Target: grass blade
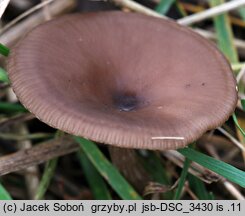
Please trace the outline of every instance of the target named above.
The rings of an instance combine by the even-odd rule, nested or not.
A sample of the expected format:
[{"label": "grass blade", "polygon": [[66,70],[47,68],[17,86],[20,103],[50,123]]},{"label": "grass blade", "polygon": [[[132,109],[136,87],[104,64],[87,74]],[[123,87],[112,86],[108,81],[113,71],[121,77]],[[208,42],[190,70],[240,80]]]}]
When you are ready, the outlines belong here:
[{"label": "grass blade", "polygon": [[169,10],[173,4],[176,0],[161,0],[160,2],[155,9],[155,11],[156,11],[161,14],[165,15]]},{"label": "grass blade", "polygon": [[208,192],[205,187],[205,184],[199,179],[191,174],[188,175],[188,176],[190,184],[189,184],[191,188],[195,193],[200,200],[211,200],[213,199],[213,195],[212,197]]},{"label": "grass blade", "polygon": [[245,100],[243,99],[241,99],[241,104],[244,111],[245,111]]},{"label": "grass blade", "polygon": [[53,176],[57,165],[58,159],[58,157],[47,162],[45,168],[44,173],[42,177],[41,181],[37,190],[37,192],[35,198],[36,199],[38,200],[43,199],[44,196],[47,190]]},{"label": "grass blade", "polygon": [[0,200],[12,200],[12,199],[10,195],[7,191],[2,185],[0,182]]},{"label": "grass blade", "polygon": [[244,22],[245,20],[245,7],[242,7],[238,9],[241,17]]},{"label": "grass blade", "polygon": [[174,195],[174,200],[178,200],[180,199],[181,193],[183,190],[183,189],[185,182],[188,172],[188,169],[190,165],[191,161],[192,160],[190,160],[187,158],[186,157],[184,164],[181,174],[179,181],[178,186],[176,190],[175,197]]},{"label": "grass blade", "polygon": [[27,112],[27,110],[20,104],[5,102],[0,102],[0,111],[3,112],[9,113],[16,112]]},{"label": "grass blade", "polygon": [[233,182],[243,187],[245,187],[245,172],[234,167],[226,163],[213,158],[197,151],[190,148],[185,148],[177,150],[186,157],[195,162],[207,168]]},{"label": "grass blade", "polygon": [[152,176],[153,180],[159,182],[157,183],[166,184],[170,185],[170,182],[166,173],[163,167],[159,157],[158,157],[154,151],[148,151],[147,154],[147,156],[141,157],[141,161],[143,164],[148,173]]},{"label": "grass blade", "polygon": [[9,83],[9,81],[6,71],[4,69],[0,68],[0,81],[3,82]]},{"label": "grass blade", "polygon": [[[233,40],[234,42],[233,34],[229,18],[227,13],[219,15],[215,17],[214,18],[214,23],[218,41],[218,44],[220,49],[232,63],[237,63],[238,61],[238,56],[237,51],[234,45]],[[210,4],[212,7],[221,4],[226,2],[223,0],[209,0]]]},{"label": "grass blade", "polygon": [[186,11],[179,1],[175,1],[175,5],[177,10],[181,16],[182,17],[184,17],[188,15]]},{"label": "grass blade", "polygon": [[77,142],[79,143],[81,148],[98,171],[106,180],[122,199],[130,200],[137,199],[142,199],[132,187],[123,177],[118,171],[107,159],[95,144],[91,141],[78,137],[74,137]]},{"label": "grass blade", "polygon": [[112,198],[108,189],[102,177],[101,176],[90,161],[89,160],[85,153],[84,153],[81,151],[79,151],[78,156],[79,160],[84,172],[85,176],[90,187],[95,198],[95,199],[100,200],[111,200]]},{"label": "grass blade", "polygon": [[[153,151],[147,151],[147,156],[140,156],[140,160],[146,170],[150,175],[155,182],[165,185],[171,185],[170,179],[169,178],[158,155]],[[169,192],[165,192],[163,195],[165,199],[172,199],[173,196],[172,191],[167,191]]]},{"label": "grass blade", "polygon": [[234,112],[232,115],[233,120],[237,127],[240,131],[245,138],[245,133],[243,129],[241,128],[239,124],[236,116]]},{"label": "grass blade", "polygon": [[232,70],[237,73],[238,72],[244,67],[245,67],[245,63],[244,62],[242,63],[237,63],[231,64]]},{"label": "grass blade", "polygon": [[7,57],[8,56],[10,51],[9,48],[8,48],[2,44],[0,42],[0,54],[1,54]]}]

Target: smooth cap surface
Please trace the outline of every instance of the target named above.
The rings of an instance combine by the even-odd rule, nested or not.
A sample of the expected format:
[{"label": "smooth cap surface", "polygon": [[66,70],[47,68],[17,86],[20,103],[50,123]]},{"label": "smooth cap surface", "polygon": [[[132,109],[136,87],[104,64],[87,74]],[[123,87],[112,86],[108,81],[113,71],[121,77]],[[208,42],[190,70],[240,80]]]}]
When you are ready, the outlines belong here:
[{"label": "smooth cap surface", "polygon": [[214,45],[185,27],[180,26],[174,22],[132,13],[114,12],[100,12],[100,13],[68,15],[48,22],[39,26],[29,33],[12,51],[8,65],[8,72],[13,88],[21,103],[41,120],[51,126],[75,135],[81,136],[95,141],[122,147],[133,148],[158,149],[160,150],[180,148],[194,141],[207,131],[224,123],[235,109],[237,98],[236,83],[229,65],[224,57]]}]

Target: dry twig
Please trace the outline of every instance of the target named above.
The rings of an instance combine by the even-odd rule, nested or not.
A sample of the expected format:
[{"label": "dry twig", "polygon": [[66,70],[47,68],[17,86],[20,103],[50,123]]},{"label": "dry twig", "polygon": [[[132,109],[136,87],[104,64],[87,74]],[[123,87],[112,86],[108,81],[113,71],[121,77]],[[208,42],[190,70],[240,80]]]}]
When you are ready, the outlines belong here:
[{"label": "dry twig", "polygon": [[37,165],[56,157],[68,154],[77,151],[79,148],[78,144],[74,143],[74,142],[71,138],[67,137],[61,137],[61,138],[53,140],[48,141],[37,145],[28,149],[23,149],[15,153],[1,157],[0,158],[0,176],[3,175],[13,172],[25,169],[31,166]]},{"label": "dry twig", "polygon": [[[220,180],[221,176],[209,170],[194,162],[192,162],[188,171],[189,172],[197,177],[203,181],[207,183],[218,182],[216,181]],[[184,156],[179,153],[176,151],[172,150],[168,150],[168,151],[161,152],[164,157],[165,155],[165,157],[176,165],[180,167],[183,167],[184,160]]]},{"label": "dry twig", "polygon": [[0,0],[0,18],[1,18],[5,10],[8,5],[10,0]]},{"label": "dry twig", "polygon": [[224,13],[238,8],[244,5],[245,5],[245,0],[237,0],[235,1],[231,1],[206,10],[180,19],[178,21],[179,24],[184,25],[190,25],[201,21],[218,15]]},{"label": "dry twig", "polygon": [[[45,17],[43,11],[39,11],[31,16],[24,20],[14,27],[13,27],[0,36],[0,41],[7,46],[11,46],[27,32],[29,31],[39,24],[40,24],[45,21]],[[54,17],[61,14],[69,11],[73,9],[76,5],[76,0],[68,0],[70,1],[64,0],[56,0],[50,4],[49,9],[51,16]]]},{"label": "dry twig", "polygon": [[[29,15],[33,13],[41,8],[45,7],[48,4],[54,1],[55,0],[47,0],[45,1],[41,2],[43,3],[38,4],[30,9],[26,11],[11,21],[7,24],[1,29],[0,30],[0,34],[2,34],[13,26],[21,20]],[[44,16],[46,17],[45,13]]]},{"label": "dry twig", "polygon": [[[111,0],[116,4],[122,7],[126,7],[132,10],[143,14],[161,18],[168,19],[168,17],[162,15],[142,5],[131,0]],[[209,39],[214,40],[216,39],[216,35],[214,33],[201,29],[192,29],[196,32]],[[245,42],[241,40],[237,39],[234,39],[234,43],[237,48],[239,48],[239,52],[241,50],[245,51]]]}]

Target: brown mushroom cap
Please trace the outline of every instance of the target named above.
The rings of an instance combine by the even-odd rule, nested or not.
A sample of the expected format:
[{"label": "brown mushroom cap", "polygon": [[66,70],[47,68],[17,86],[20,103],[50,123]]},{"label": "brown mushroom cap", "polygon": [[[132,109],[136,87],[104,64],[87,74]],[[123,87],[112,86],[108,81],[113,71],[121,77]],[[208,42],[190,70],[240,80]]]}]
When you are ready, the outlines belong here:
[{"label": "brown mushroom cap", "polygon": [[[187,28],[179,25],[174,22],[132,13],[114,12],[100,12],[100,13],[68,15],[48,22],[39,26],[32,31],[13,49],[8,65],[8,72],[14,91],[23,105],[33,113],[42,121],[58,129],[99,142],[122,147],[134,148],[157,149],[162,150],[180,148],[196,140],[205,132],[218,126],[225,122],[234,110],[237,100],[236,84],[230,66],[222,54],[209,42]],[[169,137],[155,140],[151,137]],[[181,137],[185,139],[175,139],[170,137]]]}]

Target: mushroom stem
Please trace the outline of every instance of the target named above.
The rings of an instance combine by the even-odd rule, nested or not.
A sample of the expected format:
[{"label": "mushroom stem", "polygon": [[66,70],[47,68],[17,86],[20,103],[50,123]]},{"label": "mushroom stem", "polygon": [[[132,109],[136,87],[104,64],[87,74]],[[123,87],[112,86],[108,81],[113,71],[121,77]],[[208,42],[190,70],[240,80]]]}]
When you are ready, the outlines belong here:
[{"label": "mushroom stem", "polygon": [[150,177],[139,160],[137,154],[134,149],[129,149],[110,146],[108,147],[111,159],[112,162],[135,189],[140,193],[143,194],[144,189],[147,184],[151,180]]}]

